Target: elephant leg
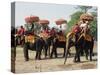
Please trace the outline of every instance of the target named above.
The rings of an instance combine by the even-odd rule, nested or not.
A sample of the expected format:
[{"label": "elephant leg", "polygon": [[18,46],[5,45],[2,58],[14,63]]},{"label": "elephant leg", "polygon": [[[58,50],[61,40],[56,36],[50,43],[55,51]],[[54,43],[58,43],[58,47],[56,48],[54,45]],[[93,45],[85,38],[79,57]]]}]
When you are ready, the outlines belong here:
[{"label": "elephant leg", "polygon": [[65,47],[64,50],[63,57],[65,57],[65,53],[66,49]]},{"label": "elephant leg", "polygon": [[41,43],[39,38],[38,40],[37,38],[36,43],[36,54],[35,59],[39,59],[39,53],[41,44],[39,43]]},{"label": "elephant leg", "polygon": [[88,54],[88,49],[85,49],[86,58],[88,61],[88,56],[89,52]]},{"label": "elephant leg", "polygon": [[80,62],[80,54],[79,52],[77,57],[78,57],[77,63],[78,62]]},{"label": "elephant leg", "polygon": [[74,62],[78,61],[77,60],[77,53],[75,53]]},{"label": "elephant leg", "polygon": [[47,52],[48,48],[46,46],[45,48],[45,59],[47,56]]},{"label": "elephant leg", "polygon": [[80,62],[80,58],[81,48],[79,48],[77,52],[77,62]]},{"label": "elephant leg", "polygon": [[24,53],[25,61],[28,61],[29,60],[28,49],[27,45],[25,43],[24,48]]},{"label": "elephant leg", "polygon": [[93,50],[94,45],[94,41],[93,39],[92,44],[90,48],[90,61],[92,61],[92,56],[94,55]]},{"label": "elephant leg", "polygon": [[42,48],[44,49],[40,52],[43,53],[45,56],[45,47]]},{"label": "elephant leg", "polygon": [[90,49],[90,61],[92,61],[93,49]]},{"label": "elephant leg", "polygon": [[76,53],[74,58],[74,62],[80,62],[80,49],[76,48]]},{"label": "elephant leg", "polygon": [[48,54],[50,57],[50,45],[48,48]]},{"label": "elephant leg", "polygon": [[41,51],[39,51],[38,54],[38,59],[41,60]]},{"label": "elephant leg", "polygon": [[57,58],[57,48],[54,49],[55,58]]},{"label": "elephant leg", "polygon": [[38,59],[38,51],[36,51],[36,54],[35,59]]},{"label": "elephant leg", "polygon": [[78,53],[77,48],[78,47],[75,47],[76,53],[75,52],[74,62],[76,62],[77,56],[77,51]]},{"label": "elephant leg", "polygon": [[81,53],[80,51],[81,56],[84,56],[84,51],[82,47],[81,49]]},{"label": "elephant leg", "polygon": [[54,53],[54,47],[52,47],[52,49],[51,53],[50,58],[52,58]]},{"label": "elephant leg", "polygon": [[41,50],[37,50],[36,53],[35,59],[37,59],[41,60]]},{"label": "elephant leg", "polygon": [[52,49],[50,56],[51,59],[53,56],[53,51]]}]

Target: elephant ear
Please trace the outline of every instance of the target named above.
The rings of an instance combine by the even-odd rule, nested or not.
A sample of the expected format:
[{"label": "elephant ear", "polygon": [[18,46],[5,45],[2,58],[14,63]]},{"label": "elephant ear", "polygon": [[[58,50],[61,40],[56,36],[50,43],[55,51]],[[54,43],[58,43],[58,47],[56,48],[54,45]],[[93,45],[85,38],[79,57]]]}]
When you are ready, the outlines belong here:
[{"label": "elephant ear", "polygon": [[67,37],[68,39],[71,34],[71,32],[70,32],[66,35],[66,39]]},{"label": "elephant ear", "polygon": [[69,32],[66,36],[66,38],[69,38],[74,37],[74,33],[73,32]]}]

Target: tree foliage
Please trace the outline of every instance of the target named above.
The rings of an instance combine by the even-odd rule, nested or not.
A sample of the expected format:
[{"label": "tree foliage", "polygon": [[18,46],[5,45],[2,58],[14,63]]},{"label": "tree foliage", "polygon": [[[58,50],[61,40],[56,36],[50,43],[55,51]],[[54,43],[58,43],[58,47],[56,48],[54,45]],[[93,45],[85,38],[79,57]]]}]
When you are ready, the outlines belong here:
[{"label": "tree foliage", "polygon": [[91,30],[92,34],[95,38],[97,41],[97,11],[95,9],[94,12],[91,12],[94,17],[94,19],[91,23]]},{"label": "tree foliage", "polygon": [[71,15],[71,19],[68,23],[69,29],[70,30],[72,26],[76,24],[79,20],[80,19],[80,15],[84,13],[82,12],[78,11],[76,12]]},{"label": "tree foliage", "polygon": [[77,6],[76,9],[78,9],[82,12],[87,13],[90,8],[91,10],[92,6]]}]

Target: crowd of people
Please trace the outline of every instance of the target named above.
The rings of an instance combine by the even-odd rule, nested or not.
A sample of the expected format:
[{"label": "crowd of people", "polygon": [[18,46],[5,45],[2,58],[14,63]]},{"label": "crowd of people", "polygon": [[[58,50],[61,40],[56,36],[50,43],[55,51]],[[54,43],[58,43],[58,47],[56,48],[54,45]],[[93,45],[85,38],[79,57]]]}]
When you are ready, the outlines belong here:
[{"label": "crowd of people", "polygon": [[[63,33],[60,29],[59,33],[54,27],[50,29],[46,28],[42,30],[41,30],[39,34],[35,34],[38,35],[41,33],[45,34],[46,37],[46,35],[49,36],[49,35],[52,36],[56,35],[56,33],[63,34]],[[18,28],[16,34],[19,36],[25,35],[26,30],[25,29],[23,26],[20,26],[19,30]]]},{"label": "crowd of people", "polygon": [[[77,22],[75,25],[74,24],[71,30],[72,33],[75,33],[76,36],[80,33],[88,34],[87,33],[89,34],[90,26],[89,27],[89,22],[84,20],[82,22],[81,20],[78,24]],[[40,37],[42,37],[55,36],[56,34],[60,35],[64,35],[64,34],[63,30],[59,30],[59,33],[54,27],[50,29],[46,28],[42,30],[41,30],[39,34],[34,34],[36,35]],[[17,29],[16,33],[20,40],[22,40],[22,36],[24,36],[26,31],[24,27],[22,26],[21,25],[19,29]],[[21,44],[21,42],[18,43]],[[32,32],[34,33],[34,31]]]}]

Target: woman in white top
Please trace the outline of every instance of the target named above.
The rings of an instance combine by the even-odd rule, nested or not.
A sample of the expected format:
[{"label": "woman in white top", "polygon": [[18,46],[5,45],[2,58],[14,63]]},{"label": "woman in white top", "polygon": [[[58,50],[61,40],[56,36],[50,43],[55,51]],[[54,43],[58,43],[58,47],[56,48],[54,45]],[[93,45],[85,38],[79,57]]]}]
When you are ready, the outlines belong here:
[{"label": "woman in white top", "polygon": [[81,32],[86,34],[88,29],[89,29],[89,24],[88,23],[90,22],[86,21],[83,21],[81,25],[80,24],[80,28],[83,30]]}]

